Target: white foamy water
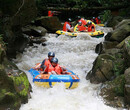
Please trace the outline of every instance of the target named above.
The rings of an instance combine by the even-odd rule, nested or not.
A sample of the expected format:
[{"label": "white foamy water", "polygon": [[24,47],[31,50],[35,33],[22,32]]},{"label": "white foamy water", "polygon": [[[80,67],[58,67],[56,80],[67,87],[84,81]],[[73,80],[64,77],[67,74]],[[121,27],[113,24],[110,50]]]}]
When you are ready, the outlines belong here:
[{"label": "white foamy water", "polygon": [[[96,45],[105,39],[103,38],[98,38],[100,39],[94,38],[89,37],[91,36],[79,36],[76,38],[71,38],[64,36],[60,36],[56,39],[55,34],[50,34],[46,35],[47,40],[46,44],[48,45],[44,47],[41,45],[37,45],[36,44],[37,48],[31,47],[27,48],[25,52],[21,55],[18,55],[17,60],[16,58],[17,65],[20,69],[26,72],[30,82],[32,86],[31,99],[29,99],[28,103],[22,105],[20,109],[21,110],[116,110],[116,109],[105,105],[103,101],[99,95],[98,94],[100,87],[100,85],[91,84],[89,81],[85,79],[87,72],[92,69],[93,63],[93,62],[97,56],[97,55],[94,51]],[[31,67],[32,67],[37,63],[42,62],[43,59],[46,58],[49,51],[51,51],[55,52],[56,56],[59,60],[59,64],[64,66],[76,73],[80,78],[80,82],[78,87],[75,89],[65,89],[64,84],[62,83],[58,84],[52,88],[47,89],[47,88],[38,87],[32,83],[32,77],[28,71]]]}]

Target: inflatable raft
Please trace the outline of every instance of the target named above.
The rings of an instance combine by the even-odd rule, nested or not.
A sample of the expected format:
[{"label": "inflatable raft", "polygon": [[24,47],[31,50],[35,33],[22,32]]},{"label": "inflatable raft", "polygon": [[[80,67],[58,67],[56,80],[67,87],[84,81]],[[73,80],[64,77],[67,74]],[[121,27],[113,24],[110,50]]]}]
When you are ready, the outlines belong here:
[{"label": "inflatable raft", "polygon": [[106,26],[103,24],[95,24],[102,27]]},{"label": "inflatable raft", "polygon": [[[77,37],[79,35],[85,34],[83,35],[87,34],[91,36],[92,37],[99,38],[104,36],[104,32],[102,31],[97,30],[94,32],[82,32],[78,31],[77,26],[79,25],[77,24],[74,28],[74,32],[68,32],[61,30],[56,31],[57,36],[62,35],[66,35],[72,37]],[[95,24],[95,23],[90,20],[86,20],[86,22],[87,22],[91,21],[93,25],[97,26]]]},{"label": "inflatable raft", "polygon": [[69,70],[67,70],[67,74],[63,75],[58,75],[50,74],[52,75],[48,74],[42,74],[41,71],[39,71],[33,68],[32,67],[29,71],[33,77],[33,81],[36,85],[48,88],[52,87],[57,83],[64,82],[66,88],[70,88],[72,89],[78,87],[79,82],[80,80],[78,76],[76,74]]},{"label": "inflatable raft", "polygon": [[104,36],[104,32],[102,31],[97,30],[94,32],[78,32],[80,31],[74,32],[68,32],[61,30],[59,30],[55,32],[57,33],[55,34],[60,35],[66,35],[72,37],[76,37],[78,35],[87,34],[85,35],[90,35],[92,37],[99,38]]}]

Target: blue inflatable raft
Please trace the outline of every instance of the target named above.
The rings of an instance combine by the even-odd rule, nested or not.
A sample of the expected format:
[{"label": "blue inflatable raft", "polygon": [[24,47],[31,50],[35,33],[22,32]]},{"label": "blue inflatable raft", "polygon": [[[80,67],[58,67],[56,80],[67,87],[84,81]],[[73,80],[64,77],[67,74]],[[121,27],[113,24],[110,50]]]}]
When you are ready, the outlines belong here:
[{"label": "blue inflatable raft", "polygon": [[33,81],[36,85],[49,88],[49,87],[53,87],[56,83],[64,82],[66,88],[70,88],[72,89],[78,87],[79,82],[80,80],[79,78],[76,74],[69,70],[67,70],[67,74],[62,75],[58,75],[50,74],[52,75],[48,74],[44,74],[40,73],[41,72],[32,68],[29,70],[29,71],[33,77]]}]

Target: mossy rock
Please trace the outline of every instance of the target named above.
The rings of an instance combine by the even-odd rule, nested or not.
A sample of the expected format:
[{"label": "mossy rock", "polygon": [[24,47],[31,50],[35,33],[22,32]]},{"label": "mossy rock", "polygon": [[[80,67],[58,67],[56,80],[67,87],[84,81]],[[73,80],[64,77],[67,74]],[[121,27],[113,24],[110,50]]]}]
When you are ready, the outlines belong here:
[{"label": "mossy rock", "polygon": [[125,59],[127,66],[128,67],[130,67],[130,37],[129,35],[125,41],[124,45],[123,46]]},{"label": "mossy rock", "polygon": [[124,75],[119,75],[121,76],[116,77],[113,81],[105,82],[103,86],[102,87],[100,94],[104,99],[106,104],[114,107],[124,107],[124,102],[125,104],[124,99],[124,91],[125,83],[125,79]]},{"label": "mossy rock", "polygon": [[20,76],[13,77],[15,76],[11,76],[12,80],[13,78],[14,84],[16,91],[21,98],[23,103],[25,103],[26,102],[28,98],[29,88],[30,85],[27,77],[25,73],[22,72],[18,75]]},{"label": "mossy rock", "polygon": [[94,62],[95,67],[94,68],[96,69],[101,66],[102,62],[104,59],[110,60],[114,60],[116,59],[112,56],[107,54],[100,54]]},{"label": "mossy rock", "polygon": [[0,65],[0,109],[4,108],[5,109],[9,108],[12,109],[18,110],[21,104],[22,103],[26,103],[28,100],[28,96],[29,98],[30,93],[29,93],[31,88],[27,77],[25,73],[18,69],[16,65],[9,61],[5,58],[4,57],[4,61],[2,65]]}]

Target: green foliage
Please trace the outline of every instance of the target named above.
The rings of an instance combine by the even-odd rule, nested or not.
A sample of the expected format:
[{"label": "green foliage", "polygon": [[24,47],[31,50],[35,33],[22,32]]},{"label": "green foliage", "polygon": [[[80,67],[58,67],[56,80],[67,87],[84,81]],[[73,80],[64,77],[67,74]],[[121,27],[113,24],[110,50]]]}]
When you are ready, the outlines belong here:
[{"label": "green foliage", "polygon": [[111,12],[110,10],[105,10],[104,12],[103,10],[103,14],[102,12],[100,16],[102,16],[102,21],[103,23],[107,21],[109,17],[110,19],[111,15],[112,17]]}]

